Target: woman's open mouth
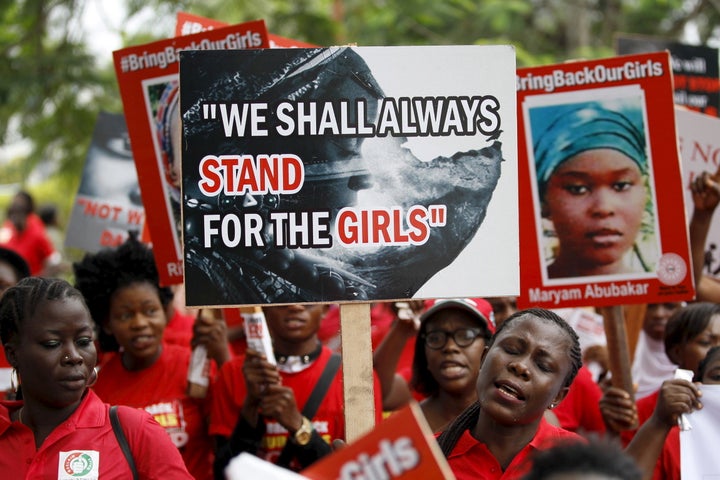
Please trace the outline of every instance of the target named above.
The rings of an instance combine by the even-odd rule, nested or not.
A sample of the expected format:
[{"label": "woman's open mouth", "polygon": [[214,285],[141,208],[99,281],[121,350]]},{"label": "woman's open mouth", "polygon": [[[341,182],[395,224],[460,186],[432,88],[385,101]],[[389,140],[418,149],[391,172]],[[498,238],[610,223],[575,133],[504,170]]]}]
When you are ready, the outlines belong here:
[{"label": "woman's open mouth", "polygon": [[502,396],[510,398],[515,400],[525,401],[525,396],[521,389],[517,386],[509,382],[498,381],[495,385],[498,390]]}]

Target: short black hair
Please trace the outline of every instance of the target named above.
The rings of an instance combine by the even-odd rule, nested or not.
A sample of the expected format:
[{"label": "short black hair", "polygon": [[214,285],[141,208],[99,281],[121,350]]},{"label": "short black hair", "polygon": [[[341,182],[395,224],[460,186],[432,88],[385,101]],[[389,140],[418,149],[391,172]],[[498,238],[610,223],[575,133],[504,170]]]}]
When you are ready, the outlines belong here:
[{"label": "short black hair", "polygon": [[698,375],[696,379],[701,382],[706,372],[707,368],[711,361],[713,361],[715,357],[720,356],[720,346],[716,346],[711,348],[703,359],[700,363],[698,369]]},{"label": "short black hair", "polygon": [[495,333],[488,344],[488,348],[491,348],[500,333],[516,320],[529,316],[554,323],[566,332],[571,344],[568,354],[571,360],[571,370],[565,379],[564,386],[569,387],[572,383],[582,365],[582,352],[578,336],[574,329],[561,317],[551,310],[540,308],[529,308],[514,313],[499,325]]},{"label": "short black hair", "polygon": [[603,440],[593,436],[586,441],[569,441],[561,442],[547,449],[537,451],[530,457],[531,467],[529,471],[521,480],[545,480],[553,475],[562,473],[575,474],[595,473],[602,474],[617,480],[642,480],[642,471],[634,459],[621,448],[620,444],[616,441]]},{"label": "short black hair", "polygon": [[21,256],[11,249],[0,247],[0,262],[5,262],[13,269],[18,280],[28,277],[31,273],[28,264]]},{"label": "short black hair", "polygon": [[665,328],[664,344],[666,354],[670,353],[673,347],[685,344],[699,335],[707,328],[713,316],[720,314],[720,305],[712,302],[699,302],[692,303],[678,310],[669,318]]},{"label": "short black hair", "polygon": [[119,289],[137,283],[146,282],[152,285],[157,289],[159,298],[163,306],[167,307],[172,301],[174,292],[168,287],[161,287],[159,283],[159,276],[152,251],[149,247],[138,240],[135,232],[131,232],[126,241],[116,248],[106,249],[94,254],[86,254],[82,260],[73,264],[76,286],[84,295],[92,317],[98,328],[98,340],[102,351],[119,351],[119,345],[113,336],[104,331],[103,327],[109,318],[110,301],[113,294]]},{"label": "short black hair", "polygon": [[80,291],[75,288],[64,279],[36,277],[27,277],[5,291],[0,300],[0,338],[3,344],[11,343],[19,333],[23,324],[27,318],[32,317],[40,306],[46,301],[53,300],[61,300],[69,298],[76,298],[86,305],[84,298]]}]

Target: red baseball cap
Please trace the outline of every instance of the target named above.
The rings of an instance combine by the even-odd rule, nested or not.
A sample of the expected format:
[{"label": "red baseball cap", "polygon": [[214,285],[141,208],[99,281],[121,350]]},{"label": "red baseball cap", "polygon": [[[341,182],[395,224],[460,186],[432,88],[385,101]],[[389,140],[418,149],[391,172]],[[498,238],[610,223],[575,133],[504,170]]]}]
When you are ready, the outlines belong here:
[{"label": "red baseball cap", "polygon": [[492,335],[495,331],[495,325],[493,312],[491,304],[486,300],[482,298],[452,298],[450,299],[438,299],[427,301],[425,305],[426,307],[420,318],[421,324],[437,312],[446,309],[452,308],[464,310],[471,314],[485,326],[486,326]]}]

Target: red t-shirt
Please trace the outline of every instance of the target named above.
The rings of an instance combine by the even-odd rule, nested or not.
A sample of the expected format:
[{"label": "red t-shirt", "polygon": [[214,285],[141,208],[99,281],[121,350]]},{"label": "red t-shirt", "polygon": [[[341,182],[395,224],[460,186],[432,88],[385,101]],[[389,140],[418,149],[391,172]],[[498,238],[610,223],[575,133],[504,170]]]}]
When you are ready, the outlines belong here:
[{"label": "red t-shirt", "polygon": [[[214,388],[209,430],[210,434],[229,438],[238,420],[246,392],[246,386],[242,371],[245,356],[237,356],[223,364]],[[314,428],[328,443],[335,439],[345,439],[345,431],[342,369],[340,368],[330,385],[326,394],[315,415],[311,420]],[[302,410],[333,352],[327,347],[323,347],[320,356],[306,369],[296,373],[280,372],[283,384],[293,390],[298,408]],[[261,450],[256,454],[261,458],[272,462],[276,460],[287,441],[288,432],[277,421],[265,418],[266,432],[262,440]],[[376,423],[381,420],[382,409],[380,394],[375,394],[375,411]],[[379,392],[379,380],[375,377],[374,386],[375,392]]]},{"label": "red t-shirt", "polygon": [[653,473],[653,480],[680,480],[681,476],[681,462],[679,428],[678,426],[673,426],[667,436],[659,459]]},{"label": "red t-shirt", "polygon": [[138,371],[128,371],[122,364],[120,355],[113,355],[101,369],[93,389],[103,401],[111,404],[126,405],[143,409],[152,415],[165,430],[175,445],[180,451],[190,473],[198,480],[212,478],[213,444],[206,430],[207,405],[210,399],[199,400],[186,396],[187,376],[191,349],[177,345],[164,344],[162,354],[152,366]]},{"label": "red t-shirt", "polygon": [[[17,421],[10,421],[10,412],[19,409],[23,402],[0,402],[0,470],[3,479],[98,478],[105,480],[124,480],[132,477],[127,461],[113,432],[108,413],[109,405],[105,404],[92,392],[88,392],[78,407],[66,421],[52,431],[39,448],[35,448],[34,435],[28,427]],[[140,478],[192,480],[178,452],[168,440],[166,434],[148,414],[137,410],[125,408],[118,411],[122,427],[131,449],[132,455]],[[79,474],[85,470],[85,477]],[[62,478],[59,473],[66,473]]]},{"label": "red t-shirt", "polygon": [[599,406],[602,395],[602,391],[599,386],[593,379],[592,374],[584,365],[579,371],[571,386],[567,395],[553,411],[564,429],[580,433],[589,432],[595,432],[600,433],[605,431],[605,426]]},{"label": "red t-shirt", "polygon": [[637,410],[639,422],[639,425],[642,425],[645,421],[651,417],[655,409],[657,402],[659,398],[660,391],[659,390],[647,396],[640,399],[636,402],[637,406]]},{"label": "red t-shirt", "polygon": [[193,327],[195,320],[194,315],[183,314],[178,310],[174,308],[173,315],[169,320],[163,335],[163,340],[168,343],[189,347],[190,347],[193,334]]},{"label": "red t-shirt", "polygon": [[530,464],[528,460],[534,451],[548,448],[560,441],[569,441],[573,440],[582,441],[582,437],[574,433],[552,425],[542,419],[533,440],[520,451],[504,471],[497,460],[484,443],[477,440],[470,434],[470,430],[466,430],[458,441],[448,458],[448,463],[454,473],[457,480],[504,480],[519,479],[529,471]]},{"label": "red t-shirt", "polygon": [[31,275],[35,276],[40,274],[43,270],[45,260],[53,254],[55,250],[50,240],[46,234],[41,218],[32,212],[27,218],[26,229],[22,232],[18,232],[14,225],[8,220],[3,224],[2,231],[0,235],[0,245],[16,252],[27,262],[30,269]]},{"label": "red t-shirt", "polygon": [[0,342],[0,368],[11,368],[11,366],[7,360],[4,349],[4,347]]}]

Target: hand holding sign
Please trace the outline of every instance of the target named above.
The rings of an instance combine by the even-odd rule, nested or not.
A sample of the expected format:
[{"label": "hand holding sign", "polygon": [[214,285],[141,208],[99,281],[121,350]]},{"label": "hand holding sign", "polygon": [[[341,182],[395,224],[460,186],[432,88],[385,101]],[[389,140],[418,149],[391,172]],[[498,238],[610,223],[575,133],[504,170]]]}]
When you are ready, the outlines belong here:
[{"label": "hand holding sign", "polygon": [[264,356],[253,350],[249,349],[246,352],[245,361],[243,365],[243,375],[245,380],[247,395],[243,404],[243,415],[252,426],[257,423],[260,405],[264,393],[268,386],[280,384],[281,380],[276,366],[268,362]]}]

